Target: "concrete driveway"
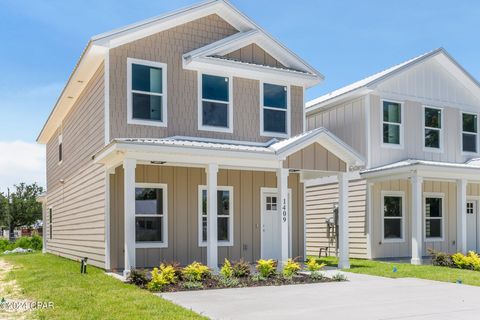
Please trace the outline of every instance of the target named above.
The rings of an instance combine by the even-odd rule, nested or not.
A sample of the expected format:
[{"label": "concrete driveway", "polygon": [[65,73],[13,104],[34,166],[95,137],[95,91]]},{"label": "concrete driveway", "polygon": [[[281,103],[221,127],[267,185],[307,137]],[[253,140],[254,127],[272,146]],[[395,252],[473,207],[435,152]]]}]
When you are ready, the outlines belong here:
[{"label": "concrete driveway", "polygon": [[425,320],[480,319],[480,287],[408,278],[394,279],[346,273],[349,282],[299,285],[212,290],[161,294],[164,298],[212,319],[364,319],[420,319]]}]

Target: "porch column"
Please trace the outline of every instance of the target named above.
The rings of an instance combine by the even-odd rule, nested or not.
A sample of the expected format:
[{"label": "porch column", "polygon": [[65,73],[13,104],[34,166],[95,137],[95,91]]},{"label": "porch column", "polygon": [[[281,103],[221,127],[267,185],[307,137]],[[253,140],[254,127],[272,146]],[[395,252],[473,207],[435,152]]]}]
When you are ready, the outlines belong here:
[{"label": "porch column", "polygon": [[411,184],[411,197],[412,209],[411,207],[412,215],[412,251],[411,264],[418,265],[422,263],[423,250],[422,221],[422,192],[423,178],[415,175],[410,178]]},{"label": "porch column", "polygon": [[338,212],[338,227],[339,254],[339,258],[338,267],[342,269],[350,269],[349,256],[349,210],[348,206],[349,200],[348,179],[346,173],[340,173],[338,176],[339,191]]},{"label": "porch column", "polygon": [[123,159],[124,179],[124,256],[125,260],[124,267],[124,276],[128,276],[130,271],[135,268],[135,260],[136,256],[135,247],[135,177],[136,159]]},{"label": "porch column", "polygon": [[467,235],[466,214],[466,204],[467,184],[467,180],[463,179],[458,179],[457,182],[457,241],[457,252],[466,253],[467,247]]},{"label": "porch column", "polygon": [[207,265],[213,270],[218,270],[218,246],[217,242],[218,238],[217,231],[217,225],[218,221],[217,216],[217,181],[218,165],[213,163],[208,165],[206,170],[207,178]]},{"label": "porch column", "polygon": [[277,170],[277,188],[279,203],[278,209],[280,212],[280,261],[279,265],[282,266],[286,263],[289,257],[289,214],[288,191],[288,182],[289,170],[287,169],[281,168]]}]

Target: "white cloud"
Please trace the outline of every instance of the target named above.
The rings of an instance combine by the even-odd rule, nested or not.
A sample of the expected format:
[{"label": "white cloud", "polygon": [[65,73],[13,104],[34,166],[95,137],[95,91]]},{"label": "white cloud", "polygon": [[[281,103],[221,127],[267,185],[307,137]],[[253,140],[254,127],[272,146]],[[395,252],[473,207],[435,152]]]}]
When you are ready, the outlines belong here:
[{"label": "white cloud", "polygon": [[31,183],[36,182],[45,188],[45,172],[46,168],[45,161],[45,147],[39,144],[20,141],[0,141],[0,191],[5,193],[8,187],[13,187],[13,185],[22,182]]}]

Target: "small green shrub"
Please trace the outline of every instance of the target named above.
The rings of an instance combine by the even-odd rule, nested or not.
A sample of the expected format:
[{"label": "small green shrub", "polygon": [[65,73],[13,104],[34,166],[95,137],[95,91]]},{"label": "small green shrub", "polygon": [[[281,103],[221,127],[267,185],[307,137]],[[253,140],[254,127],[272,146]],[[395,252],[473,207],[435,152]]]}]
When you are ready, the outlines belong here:
[{"label": "small green shrub", "polygon": [[282,273],[285,278],[290,278],[297,274],[301,267],[299,263],[290,258],[291,259],[288,259],[286,264],[285,264],[283,268]]},{"label": "small green shrub", "polygon": [[268,278],[275,275],[276,273],[276,263],[273,259],[263,260],[265,259],[261,259],[257,261],[256,269],[263,278]]},{"label": "small green shrub", "polygon": [[201,281],[207,278],[211,277],[211,270],[206,266],[198,262],[194,262],[189,265],[184,268],[183,268],[182,272],[183,276],[186,281]]},{"label": "small green shrub", "polygon": [[306,266],[306,270],[312,272],[316,272],[323,268],[325,265],[324,263],[320,263],[314,258],[309,258],[306,263],[305,266]]},{"label": "small green shrub", "polygon": [[159,268],[154,268],[152,272],[152,279],[147,286],[149,290],[154,291],[161,291],[168,285],[176,283],[177,279],[175,272],[175,268],[170,265],[161,264]]},{"label": "small green shrub", "polygon": [[251,271],[250,268],[250,264],[242,259],[233,264],[232,268],[233,270],[233,276],[239,278],[247,277],[250,276]]},{"label": "small green shrub", "polygon": [[219,282],[222,287],[236,287],[239,285],[239,281],[237,278],[231,277],[223,277],[223,276],[219,278]]},{"label": "small green shrub", "polygon": [[195,281],[186,281],[182,283],[182,285],[185,289],[189,290],[198,289],[203,289],[203,284],[201,282]]},{"label": "small green shrub", "polygon": [[428,249],[428,253],[431,255],[432,259],[432,263],[434,266],[453,267],[455,266],[454,261],[453,263],[451,255],[443,252],[439,252],[431,249]]},{"label": "small green shrub", "polygon": [[0,253],[4,253],[3,252],[8,250],[12,250],[16,248],[31,249],[37,251],[38,251],[42,250],[43,242],[42,238],[38,235],[34,235],[30,237],[21,237],[17,239],[14,243],[10,243],[7,239],[0,239]]},{"label": "small green shrub", "polygon": [[2,253],[7,250],[11,250],[10,246],[11,246],[10,242],[6,239],[0,239],[0,253]]},{"label": "small green shrub", "polygon": [[138,286],[143,287],[149,282],[147,276],[147,271],[142,269],[136,269],[131,271],[127,278],[127,282]]},{"label": "small green shrub", "polygon": [[224,279],[228,279],[233,277],[233,269],[231,264],[225,257],[225,261],[221,269],[220,270],[220,274]]},{"label": "small green shrub", "polygon": [[318,281],[323,280],[325,277],[323,273],[318,271],[312,271],[310,274],[310,278],[313,280]]},{"label": "small green shrub", "polygon": [[339,282],[342,281],[347,281],[347,277],[343,274],[342,273],[338,273],[334,275],[333,274],[332,280],[335,281]]},{"label": "small green shrub", "polygon": [[252,277],[252,281],[255,282],[259,282],[267,280],[267,278],[262,276],[261,274],[254,274]]}]

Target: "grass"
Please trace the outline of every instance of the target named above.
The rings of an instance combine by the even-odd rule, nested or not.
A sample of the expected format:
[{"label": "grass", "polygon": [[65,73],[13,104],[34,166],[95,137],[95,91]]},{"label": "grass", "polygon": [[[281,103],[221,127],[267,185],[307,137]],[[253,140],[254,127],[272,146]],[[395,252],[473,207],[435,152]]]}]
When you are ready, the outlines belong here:
[{"label": "grass", "polygon": [[14,270],[9,274],[7,280],[15,279],[22,289],[22,293],[28,298],[40,301],[52,301],[55,309],[43,309],[36,312],[35,316],[41,319],[205,319],[193,312],[173,304],[133,285],[123,283],[107,275],[100,269],[90,266],[86,275],[79,272],[79,263],[49,254],[34,253],[30,254],[1,256],[0,258],[15,266]]},{"label": "grass", "polygon": [[[398,263],[386,262],[358,259],[350,259],[351,269],[347,270],[348,272],[371,275],[393,278],[403,278],[408,277],[413,278],[417,278],[447,282],[457,282],[457,280],[461,280],[463,284],[478,286],[480,286],[480,272],[474,271],[443,267],[428,265],[413,265],[406,263]],[[329,266],[337,266],[337,258],[334,257],[316,258]],[[394,268],[396,268],[396,272],[394,272]]]}]

